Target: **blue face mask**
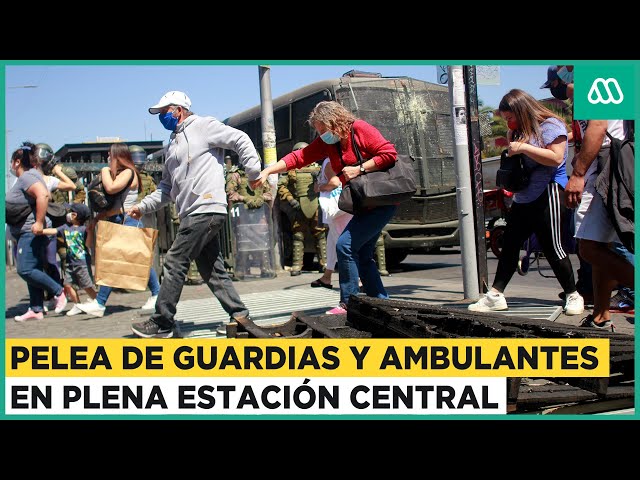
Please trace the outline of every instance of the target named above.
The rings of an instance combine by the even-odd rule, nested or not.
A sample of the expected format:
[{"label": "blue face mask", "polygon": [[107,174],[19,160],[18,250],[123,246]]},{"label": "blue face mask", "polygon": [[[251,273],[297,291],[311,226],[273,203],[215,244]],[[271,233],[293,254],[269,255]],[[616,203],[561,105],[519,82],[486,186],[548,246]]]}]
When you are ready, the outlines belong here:
[{"label": "blue face mask", "polygon": [[566,84],[573,83],[573,71],[568,71],[565,67],[561,67],[557,72],[558,77]]},{"label": "blue face mask", "polygon": [[327,144],[334,144],[339,142],[340,141],[340,137],[334,133],[330,131],[327,131],[319,137]]},{"label": "blue face mask", "polygon": [[175,131],[178,124],[178,119],[172,116],[172,112],[167,112],[163,114],[160,112],[159,117],[160,122],[168,131]]}]

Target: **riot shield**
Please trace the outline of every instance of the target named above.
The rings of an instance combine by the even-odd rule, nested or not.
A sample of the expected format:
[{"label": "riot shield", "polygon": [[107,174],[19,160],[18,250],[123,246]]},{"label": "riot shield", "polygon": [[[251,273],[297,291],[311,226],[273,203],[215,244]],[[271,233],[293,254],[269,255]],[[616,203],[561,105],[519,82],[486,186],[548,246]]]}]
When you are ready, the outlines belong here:
[{"label": "riot shield", "polygon": [[233,280],[244,280],[260,278],[275,278],[274,247],[271,207],[265,203],[260,208],[248,209],[243,203],[237,203],[231,206],[229,213],[231,221],[233,255],[234,261]]}]

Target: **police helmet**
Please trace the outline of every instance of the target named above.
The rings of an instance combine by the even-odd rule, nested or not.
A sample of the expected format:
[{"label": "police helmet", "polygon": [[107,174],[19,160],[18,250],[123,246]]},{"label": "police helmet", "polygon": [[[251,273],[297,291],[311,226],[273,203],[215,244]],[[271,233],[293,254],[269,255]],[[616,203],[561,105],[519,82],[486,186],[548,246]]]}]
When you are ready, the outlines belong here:
[{"label": "police helmet", "polygon": [[293,147],[292,151],[294,151],[302,149],[309,145],[305,142],[297,142]]},{"label": "police helmet", "polygon": [[145,165],[146,161],[146,151],[142,147],[135,145],[130,145],[129,148],[134,165],[139,168]]},{"label": "police helmet", "polygon": [[39,164],[44,172],[48,174],[56,163],[53,150],[48,144],[44,143],[39,143],[35,145],[35,155]]}]

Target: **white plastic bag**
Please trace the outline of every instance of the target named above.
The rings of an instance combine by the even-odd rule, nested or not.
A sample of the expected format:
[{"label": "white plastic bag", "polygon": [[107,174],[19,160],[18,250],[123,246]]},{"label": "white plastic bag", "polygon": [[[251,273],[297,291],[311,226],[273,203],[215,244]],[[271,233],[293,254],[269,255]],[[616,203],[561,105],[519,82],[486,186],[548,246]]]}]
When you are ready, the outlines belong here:
[{"label": "white plastic bag", "polygon": [[325,223],[332,219],[344,214],[345,212],[339,209],[338,202],[342,188],[343,187],[339,186],[337,188],[331,191],[327,192],[320,192],[319,199],[320,207],[322,210],[323,216]]}]

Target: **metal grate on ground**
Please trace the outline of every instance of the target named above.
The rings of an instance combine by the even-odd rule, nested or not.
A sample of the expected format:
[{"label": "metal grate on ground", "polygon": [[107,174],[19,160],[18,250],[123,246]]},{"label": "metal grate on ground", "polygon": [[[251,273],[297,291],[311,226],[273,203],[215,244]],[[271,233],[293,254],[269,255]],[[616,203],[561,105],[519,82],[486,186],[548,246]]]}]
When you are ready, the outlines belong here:
[{"label": "metal grate on ground", "polygon": [[[273,325],[286,322],[294,311],[304,312],[308,315],[319,315],[336,306],[339,301],[339,290],[316,289],[306,286],[301,288],[246,294],[240,296],[249,310],[252,320],[259,326]],[[180,328],[183,335],[190,338],[217,337],[216,329],[220,324],[228,319],[228,315],[221,307],[216,298],[212,294],[209,298],[180,301],[177,306],[176,320],[180,321]]]}]

